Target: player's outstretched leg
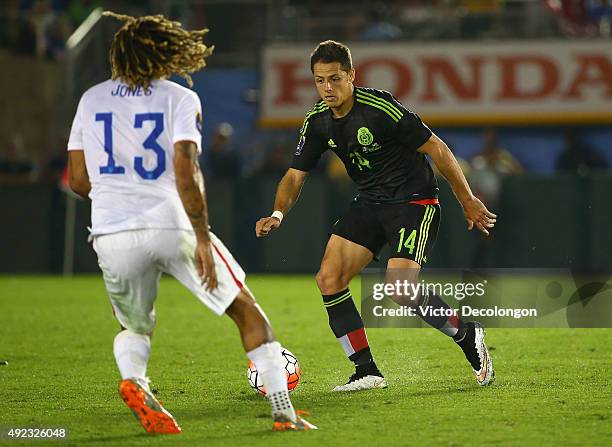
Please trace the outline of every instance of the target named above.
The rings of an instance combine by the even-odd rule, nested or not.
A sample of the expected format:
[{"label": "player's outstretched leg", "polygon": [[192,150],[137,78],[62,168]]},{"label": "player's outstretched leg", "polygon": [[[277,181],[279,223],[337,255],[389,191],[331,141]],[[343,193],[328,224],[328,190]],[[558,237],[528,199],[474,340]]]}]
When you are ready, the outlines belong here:
[{"label": "player's outstretched leg", "polygon": [[271,406],[274,431],[301,431],[317,429],[315,425],[311,424],[301,417],[301,412],[294,410],[287,387],[287,380],[283,363],[280,344],[275,340],[268,320],[259,306],[254,300],[246,288],[243,288],[226,312],[238,326],[244,348],[248,357],[256,366],[267,392],[266,396]]},{"label": "player's outstretched leg", "polygon": [[[431,292],[421,297],[421,302],[416,311],[422,319],[430,325],[451,338],[457,343],[464,353],[474,372],[478,384],[482,386],[487,385],[493,382],[495,374],[494,373],[492,359],[489,353],[484,340],[484,329],[478,322],[469,322],[465,323],[456,316],[446,316],[451,312],[431,312],[436,309],[448,311],[452,308],[439,297]],[[428,312],[422,312],[429,308]]]},{"label": "player's outstretched leg", "polygon": [[146,370],[150,352],[150,336],[123,329],[114,339],[114,353],[122,378],[119,388],[119,393],[124,401],[147,432],[153,434],[177,434],[181,432],[181,428],[171,414],[164,408],[150,391],[148,378],[146,376]]}]

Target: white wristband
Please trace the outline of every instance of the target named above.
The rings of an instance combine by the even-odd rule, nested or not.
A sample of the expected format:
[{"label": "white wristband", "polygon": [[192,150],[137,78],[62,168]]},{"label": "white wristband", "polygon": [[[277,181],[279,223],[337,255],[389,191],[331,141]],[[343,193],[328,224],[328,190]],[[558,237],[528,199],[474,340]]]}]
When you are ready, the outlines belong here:
[{"label": "white wristband", "polygon": [[282,221],[284,216],[282,212],[278,210],[275,210],[271,215],[270,217],[272,217],[277,218],[281,223]]}]

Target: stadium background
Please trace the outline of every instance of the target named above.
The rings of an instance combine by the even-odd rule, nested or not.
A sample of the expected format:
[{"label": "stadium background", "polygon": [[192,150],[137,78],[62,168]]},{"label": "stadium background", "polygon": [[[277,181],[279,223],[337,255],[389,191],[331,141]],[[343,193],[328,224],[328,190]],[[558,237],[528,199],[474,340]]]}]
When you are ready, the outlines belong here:
[{"label": "stadium background", "polygon": [[[285,446],[294,444],[323,446],[388,445],[610,445],[612,339],[609,328],[578,329],[576,320],[590,327],[609,320],[610,310],[600,305],[610,294],[612,208],[608,194],[612,186],[612,46],[610,42],[610,9],[598,0],[404,0],[400,1],[274,0],[0,0],[0,206],[0,445],[8,427],[66,427],[70,434],[63,445],[112,446],[171,445],[182,446]],[[119,22],[99,18],[100,7],[136,15],[162,12],[193,28],[207,26],[216,49],[208,67],[193,78],[204,105],[204,158],[212,225],[249,273],[249,285],[273,323],[277,338],[300,359],[304,374],[293,400],[321,429],[313,433],[278,436],[270,431],[267,403],[250,390],[246,379],[246,361],[230,319],[213,316],[174,279],[161,279],[153,351],[148,372],[161,398],[183,427],[181,437],[147,437],[117,396],[117,371],[112,354],[112,338],[117,329],[87,235],[89,204],[66,194],[62,188],[66,139],[78,98],[87,87],[109,75],[106,48]],[[549,296],[555,305],[585,292],[590,296],[601,291],[599,305],[576,302],[556,312],[572,329],[487,327],[487,342],[495,360],[497,380],[493,387],[479,388],[461,352],[435,330],[371,327],[367,334],[390,388],[354,394],[328,392],[354,372],[330,331],[314,278],[330,226],[355,192],[331,157],[308,180],[300,201],[276,234],[265,240],[254,239],[255,219],[270,213],[275,186],[291,159],[301,118],[314,101],[315,89],[308,77],[308,55],[317,42],[330,37],[350,44],[362,82],[391,90],[423,116],[457,153],[472,185],[500,217],[492,240],[468,233],[460,211],[443,179],[441,183],[444,218],[432,266],[563,267],[581,271],[608,271],[585,282],[568,274]],[[493,142],[492,133],[522,167],[491,169],[482,154],[484,139]],[[520,301],[530,297],[519,274],[504,292]],[[527,270],[532,279],[547,285],[546,272]],[[569,144],[579,155],[573,160],[559,162]],[[360,278],[350,285],[357,302],[361,299]],[[10,445],[43,445],[29,439],[12,440]],[[577,163],[590,149],[600,155]]]},{"label": "stadium background", "polygon": [[[99,16],[103,7],[135,15],[161,11],[192,28],[210,27],[208,42],[217,46],[208,67],[194,76],[194,88],[202,98],[204,110],[204,152],[201,163],[205,172],[213,228],[249,272],[315,272],[331,225],[347,206],[355,190],[331,157],[324,160],[308,180],[300,200],[278,233],[264,241],[254,237],[254,221],[270,212],[276,184],[290,162],[301,118],[316,98],[314,86],[309,84],[308,54],[318,41],[332,37],[352,47],[360,81],[371,87],[389,89],[424,118],[457,154],[474,189],[500,217],[493,238],[487,241],[466,231],[460,210],[444,180],[440,180],[444,217],[431,265],[441,267],[569,267],[580,270],[606,270],[612,265],[612,209],[608,195],[612,187],[612,46],[610,42],[611,7],[599,0],[499,0],[350,2],[336,1],[244,0],[126,1],[14,0],[0,4],[0,78],[4,87],[0,125],[0,200],[2,204],[0,272],[65,273],[97,272],[96,258],[86,239],[90,205],[63,192],[60,179],[65,163],[65,143],[78,98],[86,88],[108,76],[107,47],[119,22]],[[486,139],[510,153],[522,168],[511,172],[488,165],[482,155]],[[559,162],[564,150],[598,153],[587,162]]]}]

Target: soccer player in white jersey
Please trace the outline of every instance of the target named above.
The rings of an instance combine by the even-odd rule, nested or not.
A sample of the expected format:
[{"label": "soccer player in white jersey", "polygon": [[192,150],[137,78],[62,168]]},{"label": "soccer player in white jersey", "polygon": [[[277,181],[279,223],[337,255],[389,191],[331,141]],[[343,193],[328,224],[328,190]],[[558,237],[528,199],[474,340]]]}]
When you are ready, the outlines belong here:
[{"label": "soccer player in white jersey", "polygon": [[94,86],[84,93],[79,103],[68,143],[70,186],[78,194],[92,200],[92,219],[91,236],[114,313],[122,328],[114,340],[114,353],[121,376],[119,391],[123,399],[149,433],[180,433],[181,429],[171,414],[162,407],[150,390],[146,373],[151,347],[151,335],[155,325],[155,303],[160,275],[164,272],[173,276],[186,286],[200,301],[218,315],[226,314],[237,324],[246,354],[256,365],[268,394],[276,431],[316,429],[296,413],[289,398],[279,342],[275,340],[268,320],[245,284],[245,273],[220,241],[209,229],[202,175],[197,162],[201,147],[201,107],[198,94],[166,79],[173,74],[182,75],[192,85],[189,74],[202,68],[213,49],[202,42],[207,30],[185,31],[178,22],[170,21],[160,15],[137,18],[106,12],[124,23],[113,39],[110,54],[113,78]]}]

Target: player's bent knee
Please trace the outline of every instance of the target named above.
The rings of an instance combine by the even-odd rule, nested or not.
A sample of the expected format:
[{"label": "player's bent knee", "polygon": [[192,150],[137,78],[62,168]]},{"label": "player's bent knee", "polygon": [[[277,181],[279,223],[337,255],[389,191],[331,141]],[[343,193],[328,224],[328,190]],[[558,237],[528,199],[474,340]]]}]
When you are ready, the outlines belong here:
[{"label": "player's bent knee", "polygon": [[260,320],[265,321],[258,308],[255,301],[251,295],[243,289],[238,294],[234,300],[226,310],[226,314],[240,326],[241,325],[247,322]]},{"label": "player's bent knee", "polygon": [[348,284],[348,280],[339,272],[332,270],[323,268],[319,270],[316,276],[316,281],[319,288],[322,294],[331,294],[336,293],[346,288]]},{"label": "player's bent knee", "polygon": [[144,335],[151,335],[155,327],[156,321],[154,313],[131,311],[122,310],[124,311],[116,311],[116,318],[123,330],[128,330],[134,333]]},{"label": "player's bent knee", "polygon": [[129,322],[124,328],[122,324],[122,329],[127,330],[133,333],[141,335],[150,336],[152,333],[154,328],[154,324],[147,323],[142,321],[137,321],[133,322]]}]

